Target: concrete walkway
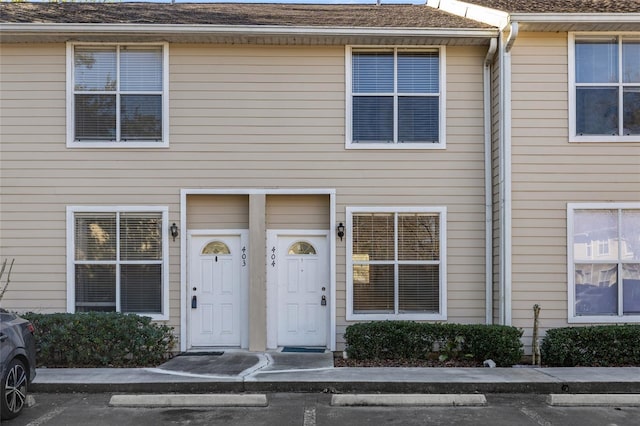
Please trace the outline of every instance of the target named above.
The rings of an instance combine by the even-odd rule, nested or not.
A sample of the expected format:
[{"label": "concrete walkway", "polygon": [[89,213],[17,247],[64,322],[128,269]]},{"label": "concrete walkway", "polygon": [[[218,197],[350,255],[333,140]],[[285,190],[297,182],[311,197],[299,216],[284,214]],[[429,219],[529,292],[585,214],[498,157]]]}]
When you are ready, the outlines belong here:
[{"label": "concrete walkway", "polygon": [[333,353],[297,353],[267,352],[260,353],[236,350],[225,350],[223,354],[187,354],[176,357],[156,368],[142,368],[38,369],[36,379],[31,388],[31,392],[121,392],[154,393],[305,392],[352,393],[453,394],[462,393],[531,393],[566,394],[640,394],[640,367],[610,368],[333,368]]}]

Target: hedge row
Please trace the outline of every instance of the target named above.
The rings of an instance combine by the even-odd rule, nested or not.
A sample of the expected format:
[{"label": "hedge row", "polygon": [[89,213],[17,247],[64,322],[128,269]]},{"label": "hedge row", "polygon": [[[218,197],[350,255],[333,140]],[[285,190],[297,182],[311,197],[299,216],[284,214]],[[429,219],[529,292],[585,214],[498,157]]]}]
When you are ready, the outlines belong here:
[{"label": "hedge row", "polygon": [[37,358],[38,366],[57,367],[141,367],[158,365],[166,360],[174,346],[175,340],[171,327],[151,322],[150,318],[132,314],[91,312],[71,314],[66,313],[48,314],[27,313],[22,316],[32,322],[36,328]]},{"label": "hedge row", "polygon": [[548,330],[541,344],[541,358],[543,363],[548,366],[585,366],[589,367],[598,366],[623,366],[640,365],[640,325],[605,325],[601,326],[571,327],[552,329]]},{"label": "hedge row", "polygon": [[468,358],[481,362],[490,358],[499,366],[510,366],[520,362],[523,355],[523,346],[521,341],[522,331],[514,327],[495,325],[470,325],[443,323],[420,323],[409,321],[377,321],[366,323],[360,323],[348,326],[345,333],[347,355],[351,358],[363,360],[418,360],[429,359],[435,352],[444,358]]}]

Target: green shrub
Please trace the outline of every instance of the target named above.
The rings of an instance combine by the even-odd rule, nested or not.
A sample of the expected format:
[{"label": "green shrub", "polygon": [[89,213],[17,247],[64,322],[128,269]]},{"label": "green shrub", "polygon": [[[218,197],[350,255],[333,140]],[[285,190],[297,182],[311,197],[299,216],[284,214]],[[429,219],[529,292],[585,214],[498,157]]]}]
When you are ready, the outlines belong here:
[{"label": "green shrub", "polygon": [[172,327],[152,322],[150,318],[132,314],[91,312],[71,314],[66,313],[48,314],[29,313],[22,316],[31,321],[36,328],[37,356],[38,366],[59,367],[137,367],[158,365],[166,360],[175,343]]},{"label": "green shrub", "polygon": [[347,355],[351,358],[362,360],[426,360],[435,353],[443,360],[465,357],[481,362],[488,359],[494,360],[498,366],[510,366],[519,362],[524,354],[521,339],[522,331],[514,327],[494,325],[470,325],[442,323],[420,323],[409,321],[378,321],[366,323],[359,323],[348,326],[345,335]]},{"label": "green shrub", "polygon": [[548,330],[541,344],[541,357],[544,364],[550,366],[605,366],[621,366],[640,365],[640,325],[605,325],[601,326],[575,327],[560,328]]}]

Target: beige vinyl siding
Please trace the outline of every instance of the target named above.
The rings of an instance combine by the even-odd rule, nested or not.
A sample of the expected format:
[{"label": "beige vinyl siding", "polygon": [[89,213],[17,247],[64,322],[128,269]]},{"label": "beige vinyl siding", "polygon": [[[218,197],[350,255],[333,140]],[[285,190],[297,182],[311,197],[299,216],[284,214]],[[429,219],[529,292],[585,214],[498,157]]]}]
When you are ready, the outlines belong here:
[{"label": "beige vinyl siding", "polygon": [[189,195],[187,198],[187,228],[192,229],[208,230],[215,229],[249,229],[249,200],[247,195]]},{"label": "beige vinyl siding", "polygon": [[266,219],[267,229],[301,229],[324,230],[329,229],[330,213],[329,197],[325,195],[268,195],[266,199]]},{"label": "beige vinyl siding", "polygon": [[[2,45],[0,52],[0,225],[0,261],[15,259],[9,287],[2,300],[2,306],[9,309],[16,308],[22,311],[53,312],[66,310],[66,262],[65,203],[57,199],[55,187],[42,188],[45,179],[35,177],[40,171],[33,172],[28,164],[32,152],[55,149],[57,144],[64,149],[65,113],[65,46],[51,49],[50,45]],[[2,282],[6,282],[6,270]],[[33,142],[37,147],[28,146]]]},{"label": "beige vinyl siding", "polygon": [[[156,205],[169,207],[169,224],[180,221],[180,190],[186,188],[220,189],[249,188],[332,188],[336,190],[336,221],[345,222],[345,206],[446,206],[448,225],[448,321],[476,323],[484,322],[484,202],[482,69],[485,47],[447,47],[447,148],[443,150],[345,150],[345,47],[237,46],[173,44],[169,47],[170,148],[154,149],[67,149],[65,142],[65,45],[2,45],[1,154],[1,257],[16,257],[12,283],[2,305],[14,310],[66,311],[66,206]],[[327,196],[268,198],[269,216],[277,228],[287,224],[329,227]],[[245,196],[229,196],[217,211],[215,196],[188,196],[188,227],[206,227],[222,222],[221,227],[240,227],[248,222]],[[169,237],[170,285],[170,325],[180,329],[180,245]],[[344,241],[337,240],[337,339],[340,344],[345,326],[345,245],[349,230]],[[298,223],[283,213],[293,200],[293,207],[311,212],[308,219]],[[222,214],[225,218],[219,222],[209,220],[208,214]],[[33,291],[21,292],[20,285]]]},{"label": "beige vinyl siding", "polygon": [[624,202],[640,200],[640,143],[597,143],[581,144],[568,142],[568,80],[567,33],[521,33],[512,52],[513,75],[512,79],[513,117],[512,123],[513,271],[513,325],[525,329],[525,343],[530,344],[533,320],[533,304],[538,303],[541,307],[540,331],[555,327],[567,326],[567,217],[566,207],[568,202]]}]

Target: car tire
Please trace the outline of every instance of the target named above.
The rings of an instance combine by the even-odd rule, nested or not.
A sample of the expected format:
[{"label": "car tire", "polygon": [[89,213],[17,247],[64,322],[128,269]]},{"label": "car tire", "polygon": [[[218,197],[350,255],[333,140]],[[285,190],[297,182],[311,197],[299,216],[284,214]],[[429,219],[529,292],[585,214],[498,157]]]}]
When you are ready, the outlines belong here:
[{"label": "car tire", "polygon": [[9,364],[2,378],[0,390],[0,419],[11,419],[19,415],[26,404],[28,378],[28,374],[24,364],[21,360],[14,358]]}]

